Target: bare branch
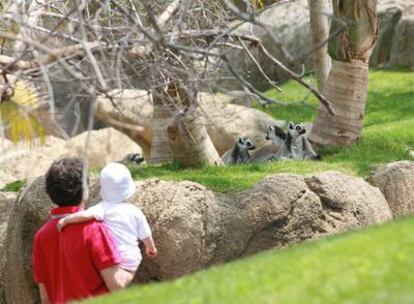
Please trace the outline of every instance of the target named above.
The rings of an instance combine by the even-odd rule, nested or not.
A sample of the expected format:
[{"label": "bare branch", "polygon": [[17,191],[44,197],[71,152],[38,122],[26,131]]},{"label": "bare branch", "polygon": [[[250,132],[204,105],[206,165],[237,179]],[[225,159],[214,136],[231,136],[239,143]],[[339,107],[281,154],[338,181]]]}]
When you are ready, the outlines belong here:
[{"label": "bare branch", "polygon": [[335,115],[335,113],[329,100],[326,99],[318,90],[307,83],[298,75],[293,72],[289,69],[282,63],[271,55],[265,47],[261,44],[259,44],[259,46],[263,53],[279,68],[290,78],[294,80],[306,88],[314,94],[327,109],[328,111],[331,115]]}]

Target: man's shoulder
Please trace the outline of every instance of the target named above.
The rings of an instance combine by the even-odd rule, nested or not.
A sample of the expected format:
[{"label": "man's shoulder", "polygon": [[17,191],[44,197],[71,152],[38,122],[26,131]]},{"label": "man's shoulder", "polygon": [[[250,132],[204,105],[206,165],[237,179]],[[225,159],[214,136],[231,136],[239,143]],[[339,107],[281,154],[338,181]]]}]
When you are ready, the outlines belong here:
[{"label": "man's shoulder", "polygon": [[[45,223],[36,231],[35,236],[35,240],[38,240],[45,237],[53,232],[53,225],[54,227],[52,220],[49,219],[46,223]],[[55,227],[57,230],[56,226]]]}]

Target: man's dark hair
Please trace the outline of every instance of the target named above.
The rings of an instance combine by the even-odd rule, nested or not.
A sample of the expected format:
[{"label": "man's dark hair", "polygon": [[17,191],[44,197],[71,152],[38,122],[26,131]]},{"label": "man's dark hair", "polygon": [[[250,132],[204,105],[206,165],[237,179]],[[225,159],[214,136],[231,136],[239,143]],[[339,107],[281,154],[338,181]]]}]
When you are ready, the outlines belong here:
[{"label": "man's dark hair", "polygon": [[47,171],[46,176],[46,191],[53,203],[61,207],[68,206],[76,206],[81,203],[83,194],[82,181],[82,175],[83,163],[80,159],[72,158],[66,158],[54,162]]}]

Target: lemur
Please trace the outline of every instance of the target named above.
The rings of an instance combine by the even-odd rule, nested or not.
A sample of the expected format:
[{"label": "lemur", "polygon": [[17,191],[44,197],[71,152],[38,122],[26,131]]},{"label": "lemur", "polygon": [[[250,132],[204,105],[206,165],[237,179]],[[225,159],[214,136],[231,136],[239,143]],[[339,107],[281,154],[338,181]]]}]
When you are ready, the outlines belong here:
[{"label": "lemur", "polygon": [[289,158],[296,160],[313,160],[320,159],[320,155],[319,155],[313,150],[312,146],[308,140],[305,135],[306,131],[302,124],[296,124],[292,122],[289,122],[287,135],[286,142],[286,148],[288,152]]},{"label": "lemur", "polygon": [[222,159],[225,165],[230,165],[250,162],[250,150],[254,150],[256,148],[255,147],[251,140],[247,139],[243,137],[239,137],[236,142],[232,149],[229,150],[223,154]]},{"label": "lemur", "polygon": [[139,153],[129,153],[120,161],[119,162],[126,165],[131,163],[139,165],[145,161],[145,160],[141,154]]},{"label": "lemur", "polygon": [[286,141],[287,135],[283,129],[277,126],[269,126],[269,127],[266,133],[266,139],[271,141],[271,144],[264,146],[251,155],[251,162],[264,162],[278,160],[285,158],[288,158],[288,153],[286,146]]}]

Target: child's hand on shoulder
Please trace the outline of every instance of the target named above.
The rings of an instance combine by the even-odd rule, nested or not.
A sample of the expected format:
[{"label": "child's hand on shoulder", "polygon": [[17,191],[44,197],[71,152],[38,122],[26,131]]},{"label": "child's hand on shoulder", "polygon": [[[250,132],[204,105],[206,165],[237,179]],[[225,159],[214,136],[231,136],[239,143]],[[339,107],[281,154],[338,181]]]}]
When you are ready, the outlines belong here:
[{"label": "child's hand on shoulder", "polygon": [[146,255],[149,257],[156,257],[158,255],[158,251],[155,247],[153,248],[146,248]]},{"label": "child's hand on shoulder", "polygon": [[62,230],[66,225],[66,223],[65,218],[60,218],[62,219],[59,219],[57,226],[57,228],[59,231],[60,233]]}]

